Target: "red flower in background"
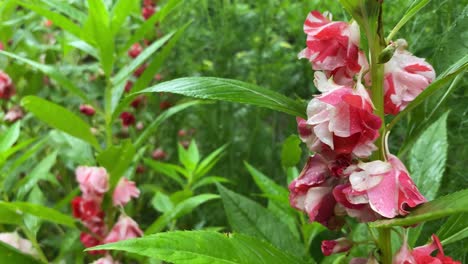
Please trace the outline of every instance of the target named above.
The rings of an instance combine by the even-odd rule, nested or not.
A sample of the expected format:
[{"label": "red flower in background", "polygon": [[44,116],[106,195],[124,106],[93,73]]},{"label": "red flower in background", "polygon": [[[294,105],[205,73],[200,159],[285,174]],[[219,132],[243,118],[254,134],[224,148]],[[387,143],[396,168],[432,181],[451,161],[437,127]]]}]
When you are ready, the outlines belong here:
[{"label": "red flower in background", "polygon": [[148,20],[155,12],[156,11],[154,6],[150,5],[145,5],[142,9],[142,15],[145,20]]},{"label": "red flower in background", "polygon": [[127,127],[135,124],[135,120],[136,122],[134,115],[129,112],[123,112],[120,116],[121,122],[122,120],[122,125],[125,127]]},{"label": "red flower in background", "polygon": [[79,108],[80,112],[84,114],[85,115],[89,116],[93,116],[95,113],[96,112],[94,108],[90,105],[86,104],[81,104]]},{"label": "red flower in background", "polygon": [[[461,264],[461,262],[453,260],[451,257],[445,255],[441,244],[439,239],[436,235],[432,235],[432,241],[428,244],[423,246],[417,247],[411,250],[408,246],[406,238],[401,248],[397,253],[394,258],[395,259],[394,263],[399,264]],[[439,252],[434,256],[430,255],[436,250]]]},{"label": "red flower in background", "polygon": [[133,58],[139,57],[137,56],[142,52],[143,48],[142,47],[139,43],[134,43],[136,44],[133,44],[128,52],[128,56],[129,56]]}]

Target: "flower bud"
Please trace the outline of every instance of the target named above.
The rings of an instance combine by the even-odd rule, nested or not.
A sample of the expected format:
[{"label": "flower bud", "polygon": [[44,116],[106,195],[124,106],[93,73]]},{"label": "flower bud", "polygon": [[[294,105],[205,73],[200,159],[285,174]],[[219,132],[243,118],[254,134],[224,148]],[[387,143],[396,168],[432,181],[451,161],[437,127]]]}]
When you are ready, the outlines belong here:
[{"label": "flower bud", "polygon": [[89,116],[93,116],[95,114],[95,110],[91,105],[85,104],[81,104],[83,105],[80,105],[79,109],[82,114]]},{"label": "flower bud", "polygon": [[326,256],[330,256],[332,254],[344,252],[350,250],[353,245],[352,241],[351,241],[346,238],[340,238],[336,240],[326,240],[322,241],[321,249],[323,254]]}]

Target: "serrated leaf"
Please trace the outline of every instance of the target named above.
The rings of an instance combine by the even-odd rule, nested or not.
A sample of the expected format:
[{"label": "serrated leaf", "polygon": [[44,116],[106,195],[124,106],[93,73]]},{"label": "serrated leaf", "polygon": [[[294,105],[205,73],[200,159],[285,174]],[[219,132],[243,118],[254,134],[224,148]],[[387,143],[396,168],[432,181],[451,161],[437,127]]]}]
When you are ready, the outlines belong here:
[{"label": "serrated leaf", "polygon": [[13,211],[19,214],[24,214],[24,213],[33,215],[38,217],[44,220],[59,224],[70,227],[75,227],[75,219],[68,215],[62,213],[56,210],[42,205],[34,204],[26,202],[8,202],[0,201],[0,208]]},{"label": "serrated leaf", "polygon": [[21,103],[24,108],[35,115],[39,119],[46,123],[50,126],[89,143],[99,151],[100,147],[97,140],[91,132],[91,129],[89,125],[79,117],[65,108],[59,105],[35,96],[27,96],[22,99]]},{"label": "serrated leaf", "polygon": [[437,234],[443,245],[447,245],[459,241],[468,237],[468,225],[466,224],[466,220],[468,216],[468,213],[462,213],[460,214],[453,215],[448,218],[442,226],[437,232]]},{"label": "serrated leaf", "polygon": [[145,230],[145,234],[150,234],[158,232],[164,229],[164,227],[172,221],[177,219],[191,212],[196,208],[202,204],[211,200],[220,198],[219,196],[214,194],[203,194],[191,197],[186,199],[175,205],[174,209],[167,212],[162,215]]},{"label": "serrated leaf", "polygon": [[296,135],[290,135],[284,142],[282,146],[281,157],[281,159],[283,167],[291,167],[296,166],[299,162],[302,154],[302,150],[300,146],[301,142],[300,138]]},{"label": "serrated leaf", "polygon": [[279,248],[297,256],[305,257],[305,252],[304,247],[297,238],[293,236],[288,226],[279,219],[272,213],[257,203],[243,196],[233,192],[218,184],[218,188],[225,208],[226,214],[233,231],[251,235],[267,241],[271,243]]},{"label": "serrated leaf", "polygon": [[210,231],[177,231],[157,234],[136,239],[127,240],[115,243],[99,246],[92,249],[120,250],[158,259],[177,264],[261,264],[271,263],[292,264],[304,264],[304,262],[294,256],[290,255],[268,243],[252,237],[240,234],[222,234]]},{"label": "serrated leaf", "polygon": [[409,158],[409,165],[412,179],[423,195],[429,200],[433,200],[436,196],[442,179],[444,174],[447,157],[448,144],[447,133],[447,121],[448,113],[446,113],[434,123],[423,133],[412,147]]},{"label": "serrated leaf", "polygon": [[438,198],[437,199],[426,203],[418,207],[410,213],[410,214],[403,218],[397,218],[377,221],[370,223],[370,227],[381,227],[404,226],[409,226],[427,221],[433,220],[445,217],[452,215],[461,213],[468,212],[468,189],[460,191]]},{"label": "serrated leaf", "polygon": [[302,103],[295,101],[283,95],[268,89],[251,84],[235,80],[210,77],[189,77],[185,78],[181,78],[161,83],[143,90],[138,93],[146,93],[165,92],[179,94],[192,97],[204,99],[226,101],[240,103],[250,104],[283,112],[296,116],[305,118],[306,108]]}]

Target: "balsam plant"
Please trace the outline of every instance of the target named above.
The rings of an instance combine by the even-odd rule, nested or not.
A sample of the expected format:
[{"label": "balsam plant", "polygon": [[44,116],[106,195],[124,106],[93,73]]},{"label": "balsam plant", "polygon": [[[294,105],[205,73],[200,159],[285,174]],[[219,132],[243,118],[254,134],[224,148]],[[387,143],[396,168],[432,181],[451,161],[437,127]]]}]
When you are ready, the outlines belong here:
[{"label": "balsam plant", "polygon": [[[267,89],[239,81],[209,77],[195,77],[183,78],[159,84],[144,90],[139,93],[168,92],[200,98],[251,104],[283,112],[297,117],[299,135],[312,153],[300,175],[289,186],[289,199],[293,207],[307,213],[310,220],[338,232],[343,237],[333,240],[324,238],[321,247],[324,256],[349,251],[347,255],[340,254],[336,261],[355,263],[459,263],[444,254],[442,246],[464,237],[463,228],[448,232],[446,224],[437,232],[443,239],[433,234],[426,245],[415,246],[423,224],[428,221],[450,216],[449,224],[455,221],[467,210],[468,190],[463,190],[433,200],[438,187],[424,181],[425,174],[414,179],[397,156],[390,154],[388,136],[397,123],[435,94],[457,78],[468,66],[468,57],[464,55],[436,78],[433,66],[409,53],[405,39],[394,39],[400,28],[429,1],[415,1],[388,35],[384,36],[385,6],[392,4],[375,0],[341,0],[342,7],[353,17],[351,22],[332,22],[329,16],[317,11],[310,12],[303,29],[307,35],[307,48],[298,55],[310,60],[315,72],[315,85],[322,94],[311,100],[308,106]],[[316,261],[309,256],[311,233],[318,232],[317,225],[308,232],[297,233],[292,222],[273,216],[272,212],[220,186],[218,186],[233,230],[244,234],[221,234],[207,231],[169,232],[97,247],[92,249],[122,250],[174,263],[204,263],[208,261],[219,263],[312,263]],[[438,121],[426,126],[428,134],[443,132],[447,115],[443,115]],[[416,142],[410,155],[421,155],[416,152],[425,143]],[[268,195],[274,195],[285,190],[269,190]]]}]

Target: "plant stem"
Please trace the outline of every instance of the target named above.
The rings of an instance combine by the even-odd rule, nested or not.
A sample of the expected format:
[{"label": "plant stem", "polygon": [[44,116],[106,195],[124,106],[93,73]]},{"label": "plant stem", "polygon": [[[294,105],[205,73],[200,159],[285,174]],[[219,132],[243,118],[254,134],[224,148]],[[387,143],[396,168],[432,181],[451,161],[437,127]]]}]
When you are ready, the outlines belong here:
[{"label": "plant stem", "polygon": [[384,264],[392,264],[392,257],[391,236],[391,229],[387,228],[379,228],[379,246],[381,253],[381,262]]},{"label": "plant stem", "polygon": [[35,235],[31,232],[25,227],[21,227],[21,228],[26,236],[38,253],[40,261],[44,263],[49,263],[37,240]]},{"label": "plant stem", "polygon": [[112,83],[109,78],[106,78],[106,82],[107,84],[105,90],[105,105],[104,109],[105,115],[105,121],[106,141],[106,148],[109,148],[112,144],[112,105],[111,107],[112,101]]}]

